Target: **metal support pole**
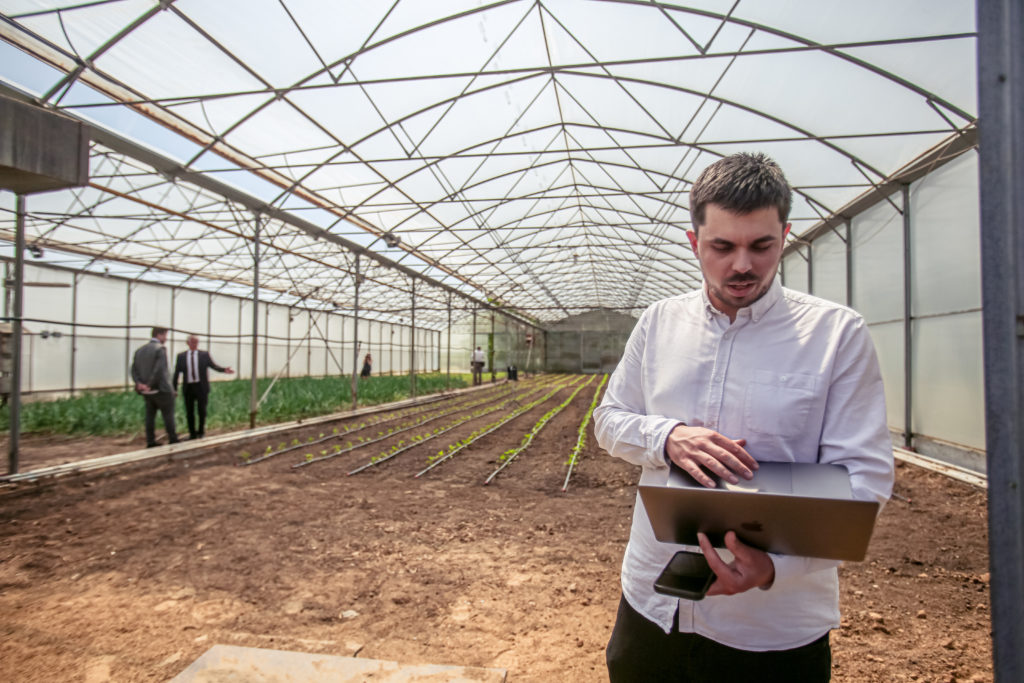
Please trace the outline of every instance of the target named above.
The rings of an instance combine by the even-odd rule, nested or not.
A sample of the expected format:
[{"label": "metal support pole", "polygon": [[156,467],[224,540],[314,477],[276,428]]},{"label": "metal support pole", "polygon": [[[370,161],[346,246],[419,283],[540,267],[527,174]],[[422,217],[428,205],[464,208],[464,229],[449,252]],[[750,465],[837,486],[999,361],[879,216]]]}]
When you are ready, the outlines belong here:
[{"label": "metal support pole", "polygon": [[[176,329],[175,323],[176,319],[175,309],[176,311],[176,299],[179,293],[178,287],[172,287],[171,292],[170,320],[168,326],[171,331]],[[173,338],[172,336],[169,345],[169,358],[176,358],[173,352],[174,345],[173,344]]]},{"label": "metal support pole", "polygon": [[807,288],[809,294],[814,294],[814,278],[813,255],[813,248],[811,244],[808,244],[806,248],[807,250],[807,275],[808,283]]},{"label": "metal support pole", "polygon": [[23,330],[22,326],[24,282],[25,220],[25,196],[18,193],[16,200],[15,270],[14,277],[11,347],[12,356],[10,396],[9,401],[9,432],[8,473],[14,474],[19,472],[19,454],[21,407],[21,385],[22,363],[21,352]]},{"label": "metal support pole", "polygon": [[994,0],[977,3],[977,30],[980,143],[980,204],[988,494],[988,509],[994,670],[996,683],[1015,683],[1024,679],[1024,540],[1024,306],[1024,194],[1020,190],[1020,180],[1024,175],[1024,3],[1018,0]]},{"label": "metal support pole", "polygon": [[239,373],[241,370],[241,337],[240,330],[242,329],[243,319],[243,309],[241,300],[237,300],[237,311],[238,315],[237,318],[236,331],[239,331],[236,335],[236,360],[234,367],[239,369]]},{"label": "metal support pole", "polygon": [[448,294],[447,317],[447,359],[446,382],[446,390],[450,388],[451,364],[451,339],[452,317],[452,296],[450,292]]},{"label": "metal support pole", "polygon": [[263,345],[265,349],[265,352],[263,356],[263,374],[265,377],[269,377],[269,351],[270,341],[269,328],[271,304],[269,304],[264,307],[264,340]]},{"label": "metal support pole", "polygon": [[255,427],[258,408],[258,359],[259,337],[258,333],[259,327],[258,323],[259,317],[259,277],[260,253],[259,255],[261,221],[260,216],[256,213],[253,243],[253,252],[252,327],[251,333],[252,337],[250,391],[250,429]]},{"label": "metal support pole", "polygon": [[414,277],[411,281],[411,322],[410,331],[411,339],[410,364],[411,397],[415,398],[417,396],[416,375],[416,360],[415,356],[416,350],[416,294],[415,289],[416,282]]},{"label": "metal support pole", "polygon": [[73,273],[71,311],[71,337],[70,370],[70,396],[75,397],[76,387],[75,379],[77,370],[76,365],[77,341],[77,313],[78,291],[79,273]]},{"label": "metal support pole", "polygon": [[913,450],[913,430],[912,426],[913,404],[913,356],[912,273],[911,217],[909,185],[904,184],[901,189],[903,212],[903,268],[904,314],[903,318],[904,332],[904,449]]},{"label": "metal support pole", "polygon": [[[133,282],[128,281],[126,288],[126,321],[124,341],[125,341],[125,358],[132,359],[131,340],[131,295]],[[129,369],[130,361],[125,366],[125,389],[128,390],[134,385]]]},{"label": "metal support pole", "polygon": [[848,218],[845,222],[845,245],[846,291],[845,304],[852,308],[853,306],[853,256],[852,233],[852,226],[851,222]]},{"label": "metal support pole", "polygon": [[359,314],[359,297],[361,281],[360,268],[360,255],[356,253],[354,267],[354,316],[353,339],[353,360],[351,382],[351,389],[352,411],[356,410],[358,406],[358,381],[357,377],[358,369],[358,355],[359,351],[358,336]]},{"label": "metal support pole", "polygon": [[488,350],[491,379],[492,383],[496,380],[494,364],[495,330],[495,320],[493,308],[490,312],[490,335],[489,350]]},{"label": "metal support pole", "polygon": [[[212,333],[212,312],[213,294],[208,292],[207,313],[207,338],[206,347],[209,352],[211,350],[213,340]],[[171,358],[175,358],[175,356],[171,354]]]},{"label": "metal support pole", "polygon": [[284,377],[291,378],[290,367],[292,357],[291,344],[291,325],[293,318],[293,308],[290,303],[287,307],[286,340],[286,359],[284,369]]}]

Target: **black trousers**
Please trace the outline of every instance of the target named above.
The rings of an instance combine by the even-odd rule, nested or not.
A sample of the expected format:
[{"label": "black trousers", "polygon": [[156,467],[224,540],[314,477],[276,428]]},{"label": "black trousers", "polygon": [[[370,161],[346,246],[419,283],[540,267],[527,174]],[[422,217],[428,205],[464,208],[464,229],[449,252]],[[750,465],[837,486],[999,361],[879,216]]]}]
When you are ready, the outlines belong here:
[{"label": "black trousers", "polygon": [[146,442],[147,446],[156,446],[155,425],[155,418],[158,410],[161,414],[163,422],[168,438],[168,443],[174,443],[178,441],[175,425],[174,408],[174,394],[166,392],[161,392],[153,394],[144,394],[145,406],[145,415],[144,422]]},{"label": "black trousers", "polygon": [[[183,394],[186,413],[186,421],[191,439],[204,436],[209,392],[203,390],[201,383],[184,383],[183,388]],[[198,412],[198,429],[196,419],[195,412]]]},{"label": "black trousers", "polygon": [[622,597],[619,605],[616,623],[606,650],[606,659],[611,683],[824,683],[831,679],[831,655],[828,632],[810,644],[792,650],[753,652],[732,648],[696,634],[677,632],[675,624],[671,633],[665,634],[659,627],[642,616]]}]

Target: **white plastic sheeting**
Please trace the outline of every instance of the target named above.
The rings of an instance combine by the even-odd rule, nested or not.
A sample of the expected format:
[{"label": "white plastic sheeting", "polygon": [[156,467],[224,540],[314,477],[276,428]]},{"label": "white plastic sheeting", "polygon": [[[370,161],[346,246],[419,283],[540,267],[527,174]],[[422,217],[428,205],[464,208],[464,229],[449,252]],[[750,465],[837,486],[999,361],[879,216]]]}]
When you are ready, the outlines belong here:
[{"label": "white plastic sheeting", "polygon": [[[686,245],[688,187],[702,169],[721,155],[757,148],[777,158],[795,187],[794,238],[933,147],[975,124],[974,3],[960,0],[891,2],[712,0],[682,5],[624,0],[318,2],[310,0],[122,0],[107,2],[0,0],[0,79],[46,104],[119,132],[191,170],[230,183],[266,203],[468,295],[500,301],[544,322],[597,306],[634,313],[656,299],[699,286],[699,272]],[[167,177],[123,153],[95,145],[92,188],[56,193],[30,202],[29,239],[94,259],[121,259],[151,271],[186,273],[195,286],[226,287],[251,282],[250,211],[180,178]],[[345,250],[278,220],[268,225],[264,289],[293,299],[351,306],[353,264]],[[365,292],[383,320],[409,306],[408,277],[365,263],[373,276]],[[419,288],[425,300],[417,321],[436,328],[445,316],[441,293]],[[0,231],[10,233],[12,199],[0,196]]]}]

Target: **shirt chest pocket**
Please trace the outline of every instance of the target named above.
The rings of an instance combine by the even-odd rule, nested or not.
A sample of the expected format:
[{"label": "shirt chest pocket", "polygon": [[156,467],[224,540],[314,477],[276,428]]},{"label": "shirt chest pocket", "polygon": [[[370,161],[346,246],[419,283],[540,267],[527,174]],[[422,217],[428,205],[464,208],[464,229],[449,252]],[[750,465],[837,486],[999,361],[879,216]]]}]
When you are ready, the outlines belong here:
[{"label": "shirt chest pocket", "polygon": [[751,381],[747,387],[745,399],[745,419],[747,427],[756,433],[786,437],[792,437],[798,435],[805,429],[815,400],[818,378],[813,375],[794,373],[779,373],[767,370],[756,370]]}]

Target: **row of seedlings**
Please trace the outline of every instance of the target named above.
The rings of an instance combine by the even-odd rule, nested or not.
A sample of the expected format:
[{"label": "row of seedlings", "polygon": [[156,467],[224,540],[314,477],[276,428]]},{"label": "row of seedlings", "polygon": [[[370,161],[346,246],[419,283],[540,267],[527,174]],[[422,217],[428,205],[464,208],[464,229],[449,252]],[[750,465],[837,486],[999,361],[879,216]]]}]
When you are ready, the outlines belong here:
[{"label": "row of seedlings", "polygon": [[449,459],[476,441],[492,433],[508,422],[546,401],[563,389],[574,386],[582,380],[584,376],[576,376],[557,385],[542,397],[523,406],[515,411],[495,422],[484,426],[476,430],[460,441],[449,445],[447,451],[442,449],[438,454],[429,458],[430,464],[424,469],[414,475],[416,479]]},{"label": "row of seedlings", "polygon": [[541,417],[523,437],[519,445],[505,451],[499,458],[500,465],[489,475],[483,483],[487,485],[506,467],[519,455],[529,447],[536,436],[556,416],[572,402],[580,391],[591,384],[596,376],[592,376],[585,383],[577,387],[565,401],[549,410]]},{"label": "row of seedlings", "polygon": [[[286,441],[279,444],[276,449],[272,446],[268,446],[265,452],[257,456],[251,456],[246,452],[242,452],[243,465],[252,465],[301,448],[311,448],[332,440],[344,438],[352,434],[400,419],[429,413],[437,409],[433,401],[426,405],[386,412],[373,419],[349,426],[343,429],[333,428],[330,434],[321,433],[316,437],[310,436],[304,442],[294,437],[289,445]],[[475,393],[458,399],[444,408],[443,412],[447,414],[463,409],[467,402],[480,401],[480,394]],[[487,391],[488,398],[511,391],[507,384],[503,384],[496,392]],[[412,420],[412,428],[422,423]],[[392,433],[396,428],[392,426],[387,433]],[[411,423],[403,423],[398,429]],[[338,445],[334,450],[341,450]]]},{"label": "row of seedlings", "polygon": [[455,406],[442,412],[423,419],[402,423],[378,432],[375,438],[357,437],[357,443],[347,442],[344,448],[340,445],[335,445],[333,449],[321,449],[319,456],[311,452],[307,452],[304,460],[290,466],[295,469],[340,456],[373,444],[385,441],[401,434],[418,429],[427,424],[481,406],[490,413],[491,408],[486,404],[492,404],[496,399],[500,399],[497,405],[502,407],[508,402],[514,400],[518,394],[519,387],[505,385],[504,389],[473,401]]},{"label": "row of seedlings", "polygon": [[[349,472],[351,476],[389,460],[428,441],[438,437],[468,422],[503,409],[510,403],[518,403],[519,396],[513,396],[497,405],[480,409],[458,419],[452,423],[441,428],[434,429],[431,433],[418,435],[412,438],[411,442],[407,444],[403,441],[393,445],[390,449],[375,456],[368,462]],[[526,394],[536,394],[544,391],[553,384],[564,385],[565,380],[549,380],[529,389]],[[521,414],[523,407],[517,407],[511,415]],[[527,403],[531,406],[536,405],[536,401]],[[443,450],[439,452],[439,456],[443,454]]]},{"label": "row of seedlings", "polygon": [[609,377],[606,373],[602,378],[595,391],[591,401],[578,429],[578,437],[576,443],[571,452],[567,463],[568,467],[566,477],[561,490],[564,494],[567,490],[570,478],[574,467],[580,454],[585,446],[586,440],[587,428],[598,403],[601,391],[607,382]]}]

